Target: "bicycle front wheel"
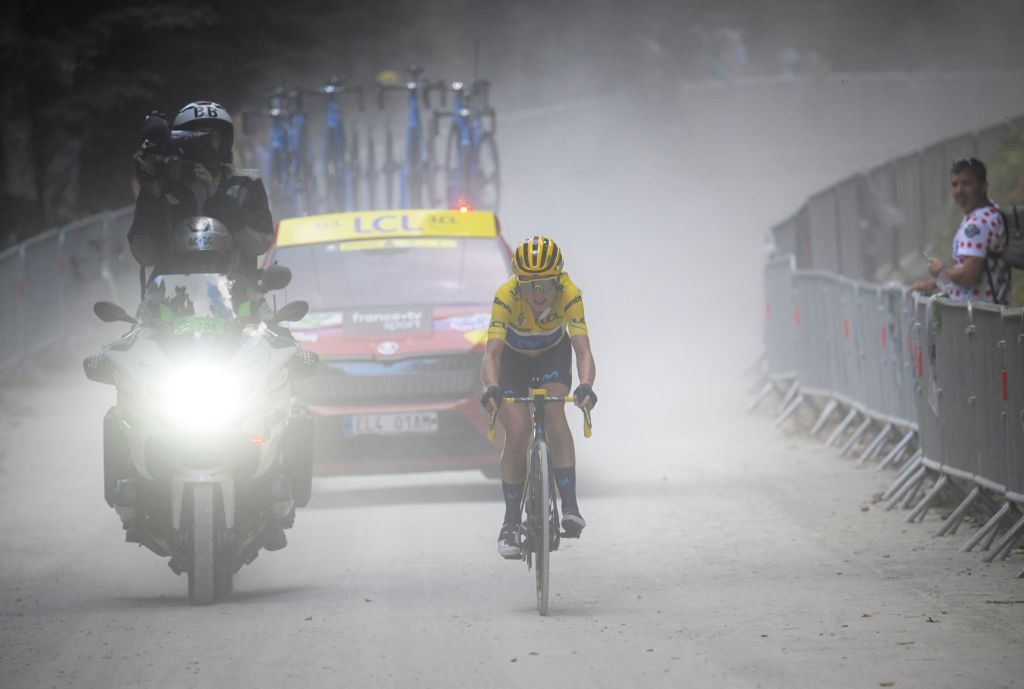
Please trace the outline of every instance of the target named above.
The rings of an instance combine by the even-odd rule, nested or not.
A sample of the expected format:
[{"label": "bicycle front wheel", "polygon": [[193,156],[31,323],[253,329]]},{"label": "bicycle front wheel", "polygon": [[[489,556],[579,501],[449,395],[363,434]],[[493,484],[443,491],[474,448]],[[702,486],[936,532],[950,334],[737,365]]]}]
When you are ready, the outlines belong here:
[{"label": "bicycle front wheel", "polygon": [[540,616],[546,616],[548,611],[549,585],[549,569],[551,542],[550,494],[550,469],[547,443],[538,442],[533,453],[534,469],[531,473],[533,520],[533,545],[535,549],[534,566],[537,608]]}]

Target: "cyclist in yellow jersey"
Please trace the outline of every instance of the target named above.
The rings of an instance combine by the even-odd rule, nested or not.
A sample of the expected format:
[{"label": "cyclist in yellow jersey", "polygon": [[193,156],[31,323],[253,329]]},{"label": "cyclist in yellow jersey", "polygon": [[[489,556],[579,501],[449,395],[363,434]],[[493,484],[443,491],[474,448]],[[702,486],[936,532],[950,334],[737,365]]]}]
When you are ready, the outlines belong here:
[{"label": "cyclist in yellow jersey", "polygon": [[[490,412],[503,396],[526,396],[530,387],[543,388],[552,396],[567,395],[572,385],[572,351],[575,351],[580,382],[573,394],[577,405],[589,409],[597,403],[597,397],[592,388],[596,371],[590,345],[581,292],[564,271],[561,251],[551,239],[538,236],[526,240],[516,248],[513,259],[514,276],[498,288],[494,301],[482,369],[482,381],[485,389],[480,402]],[[505,431],[505,443],[501,458],[501,476],[506,509],[498,540],[499,554],[508,559],[519,559],[522,553],[519,539],[521,511],[528,447],[532,428],[528,408],[523,405],[501,405],[499,419]],[[562,526],[568,537],[578,537],[586,524],[580,513],[576,497],[575,457],[574,444],[563,406],[548,406],[546,418],[553,470],[561,500],[563,517]]]}]

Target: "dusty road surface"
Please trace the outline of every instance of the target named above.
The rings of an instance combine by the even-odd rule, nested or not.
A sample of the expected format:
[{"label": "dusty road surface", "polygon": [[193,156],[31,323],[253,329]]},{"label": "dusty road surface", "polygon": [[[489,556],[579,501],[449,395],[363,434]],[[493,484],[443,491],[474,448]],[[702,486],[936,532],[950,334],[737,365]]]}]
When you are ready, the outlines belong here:
[{"label": "dusty road surface", "polygon": [[[759,353],[762,241],[767,229],[812,193],[859,167],[1020,111],[1020,89],[992,89],[1015,103],[965,100],[957,84],[887,86],[868,104],[839,80],[829,80],[820,103],[777,84],[753,93],[682,93],[683,111],[628,100],[519,114],[503,124],[504,227],[513,242],[539,232],[557,237],[574,280],[584,291],[598,371],[594,439],[578,438],[581,508],[589,524],[582,541],[566,543],[552,560],[550,617],[540,619],[534,607],[533,580],[522,564],[500,560],[494,545],[503,511],[498,486],[474,473],[319,479],[282,552],[265,553],[236,577],[236,591],[215,607],[190,608],[185,583],[149,552],[124,543],[119,521],[102,499],[100,425],[113,393],[83,380],[78,366],[46,385],[0,391],[0,688],[184,687],[470,687],[720,687],[733,688],[1004,687],[1024,685],[1024,582],[1013,579],[1024,554],[990,566],[956,550],[961,538],[931,539],[938,514],[922,525],[904,526],[902,514],[879,512],[870,500],[892,476],[856,468],[806,439],[773,431],[767,417],[747,417],[740,371]],[[847,133],[833,113],[872,113],[878,121],[851,116]]]},{"label": "dusty road surface", "polygon": [[501,561],[493,546],[502,509],[496,485],[475,474],[319,479],[311,506],[300,513],[286,550],[264,554],[238,575],[235,593],[213,607],[189,607],[182,580],[150,552],[122,543],[118,517],[101,501],[99,423],[110,392],[71,378],[57,394],[49,388],[3,395],[0,477],[3,523],[0,538],[0,685],[6,688],[39,687],[609,687],[636,686],[744,687],[1020,687],[1024,674],[1021,582],[1012,578],[1024,557],[990,565],[955,550],[960,538],[931,539],[938,515],[921,525],[904,526],[901,514],[879,512],[870,500],[890,475],[857,468],[807,439],[773,431],[766,417],[745,417],[728,394],[691,409],[675,423],[686,432],[640,440],[628,453],[619,441],[600,443],[614,421],[597,410],[595,439],[581,443],[581,505],[589,523],[585,536],[553,555],[551,616],[540,619],[533,605],[532,579],[522,564]]}]

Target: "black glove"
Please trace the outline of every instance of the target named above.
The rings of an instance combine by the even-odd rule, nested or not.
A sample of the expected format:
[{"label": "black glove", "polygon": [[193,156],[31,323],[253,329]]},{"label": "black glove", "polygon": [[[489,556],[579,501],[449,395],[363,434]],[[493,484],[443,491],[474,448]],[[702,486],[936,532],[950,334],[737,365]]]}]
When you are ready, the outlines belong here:
[{"label": "black glove", "polygon": [[592,409],[597,403],[597,397],[590,384],[585,383],[581,383],[576,389],[573,394],[575,402],[578,406],[583,406],[588,398],[591,400],[590,407]]},{"label": "black glove", "polygon": [[500,403],[502,396],[499,386],[490,384],[481,396],[481,404],[485,410],[488,410],[488,401],[493,401],[496,406]]},{"label": "black glove", "polygon": [[224,223],[232,233],[243,228],[247,221],[241,205],[232,197],[220,192],[209,198],[204,205],[204,213]]}]

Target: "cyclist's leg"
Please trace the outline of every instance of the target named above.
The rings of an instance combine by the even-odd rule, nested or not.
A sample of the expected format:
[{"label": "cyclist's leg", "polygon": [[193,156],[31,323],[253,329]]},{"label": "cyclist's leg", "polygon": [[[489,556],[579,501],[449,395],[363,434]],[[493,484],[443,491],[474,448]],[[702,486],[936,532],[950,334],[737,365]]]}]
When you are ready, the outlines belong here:
[{"label": "cyclist's leg", "polygon": [[[574,443],[563,405],[551,405],[546,408],[545,414],[552,470],[561,500],[563,517],[562,525],[568,537],[578,537],[586,524],[580,514],[576,494],[576,461]],[[549,395],[554,396],[568,395],[572,385],[572,351],[569,338],[565,335],[560,343],[538,358],[538,364],[542,364],[536,372],[537,378]]]},{"label": "cyclist's leg", "polygon": [[522,485],[525,479],[526,471],[526,459],[532,430],[528,407],[521,405],[504,405],[499,412],[499,419],[505,434],[505,442],[501,456],[501,477],[503,482]]},{"label": "cyclist's leg", "polygon": [[[524,405],[504,404],[499,408],[499,419],[505,434],[505,442],[501,457],[501,475],[503,483],[507,486],[518,486],[520,492],[526,476],[526,463],[529,443],[532,433],[532,424],[528,407]],[[502,352],[498,384],[504,396],[525,396],[528,390],[531,373],[529,369],[532,358],[505,347]]]},{"label": "cyclist's leg", "polygon": [[[526,475],[526,461],[532,426],[528,408],[524,405],[502,405],[499,410],[499,419],[505,434],[505,444],[502,451],[501,462],[502,489],[505,506],[505,512],[498,540],[499,554],[508,559],[517,559],[521,556],[520,535],[521,506]],[[528,363],[525,356],[506,348],[502,355],[499,386],[505,396],[524,396],[528,388],[529,374],[523,369]]]},{"label": "cyclist's leg", "polygon": [[[560,396],[569,394],[572,384],[572,350],[569,337],[565,335],[558,344],[536,357],[533,373],[533,384],[546,390],[549,396]],[[564,405],[548,405],[545,415],[552,465],[555,471],[576,466],[573,438],[567,422]]]},{"label": "cyclist's leg", "polygon": [[[560,405],[550,405],[546,408],[545,415],[548,441],[551,451],[551,461],[553,468],[557,470],[574,467],[576,463],[573,437],[569,427],[564,406]],[[570,391],[567,385],[559,383],[548,383],[544,385],[549,396],[559,396],[568,395]]]}]

